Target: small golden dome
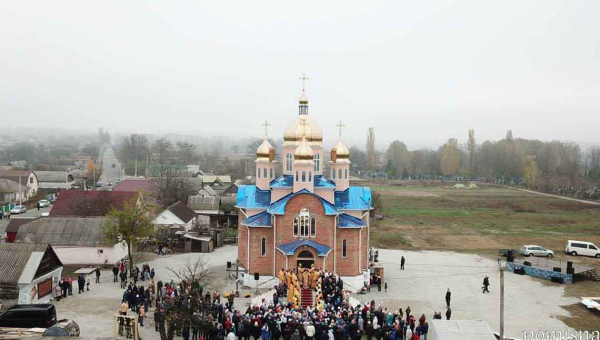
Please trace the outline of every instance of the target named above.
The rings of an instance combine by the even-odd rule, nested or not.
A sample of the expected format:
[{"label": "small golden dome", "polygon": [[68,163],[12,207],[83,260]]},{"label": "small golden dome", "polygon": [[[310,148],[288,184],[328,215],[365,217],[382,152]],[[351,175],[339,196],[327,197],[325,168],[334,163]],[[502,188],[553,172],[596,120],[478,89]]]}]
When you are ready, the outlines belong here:
[{"label": "small golden dome", "polygon": [[295,150],[294,157],[295,161],[313,161],[314,156],[314,152],[313,150],[308,143],[306,139],[307,138],[303,138],[301,143],[300,144]]},{"label": "small golden dome", "polygon": [[306,94],[305,90],[303,90],[301,95],[299,99],[299,103],[302,105],[307,105],[308,103],[308,98]]},{"label": "small golden dome", "polygon": [[261,159],[265,159],[271,161],[274,159],[274,154],[275,148],[271,145],[267,139],[265,139],[260,145],[257,150],[256,153],[257,158]]},{"label": "small golden dome", "polygon": [[349,150],[343,143],[340,139],[336,145],[331,149],[331,161],[333,162],[348,161],[349,157]]}]

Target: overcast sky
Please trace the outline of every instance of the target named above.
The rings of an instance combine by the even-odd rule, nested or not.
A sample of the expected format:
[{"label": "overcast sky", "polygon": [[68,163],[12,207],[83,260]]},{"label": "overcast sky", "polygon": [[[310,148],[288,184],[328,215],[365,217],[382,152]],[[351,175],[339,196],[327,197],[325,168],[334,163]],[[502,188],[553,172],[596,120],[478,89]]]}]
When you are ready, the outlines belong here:
[{"label": "overcast sky", "polygon": [[308,73],[307,93],[310,99],[310,115],[323,128],[328,144],[336,138],[335,122],[342,120],[346,124],[345,137],[349,144],[364,143],[367,127],[375,127],[377,144],[383,146],[398,138],[412,148],[435,147],[451,136],[465,141],[468,128],[475,128],[478,140],[500,140],[510,128],[516,137],[600,142],[600,1],[347,1],[127,1],[0,1],[0,112],[2,128],[30,126],[94,130],[101,126],[120,132],[215,134],[262,137],[261,121],[268,119],[272,124],[270,136],[280,138],[286,125],[295,118],[303,71]]}]

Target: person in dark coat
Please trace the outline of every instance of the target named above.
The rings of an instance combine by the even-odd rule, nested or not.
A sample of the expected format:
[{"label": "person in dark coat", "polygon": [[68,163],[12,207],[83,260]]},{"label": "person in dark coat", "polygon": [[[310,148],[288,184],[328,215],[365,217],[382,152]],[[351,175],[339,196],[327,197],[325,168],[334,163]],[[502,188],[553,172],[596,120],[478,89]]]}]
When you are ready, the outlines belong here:
[{"label": "person in dark coat", "polygon": [[404,270],[405,260],[404,256],[402,256],[401,259],[401,270]]},{"label": "person in dark coat", "polygon": [[448,308],[450,307],[451,297],[451,293],[449,287],[445,296],[446,303]]},{"label": "person in dark coat", "polygon": [[101,272],[100,274],[100,269],[97,267],[95,271],[96,279],[95,283],[99,284],[100,282],[100,278]]},{"label": "person in dark coat", "polygon": [[80,274],[78,277],[78,293],[80,294],[85,291],[85,280],[84,276]]},{"label": "person in dark coat", "polygon": [[117,266],[113,266],[112,270],[113,274],[113,281],[114,283],[118,282],[118,278],[119,270]]},{"label": "person in dark coat", "polygon": [[485,276],[484,280],[483,281],[483,293],[485,294],[486,292],[489,293],[489,287],[490,285],[488,276]]},{"label": "person in dark coat", "polygon": [[446,316],[447,320],[450,320],[452,312],[451,311],[450,307],[447,307]]}]

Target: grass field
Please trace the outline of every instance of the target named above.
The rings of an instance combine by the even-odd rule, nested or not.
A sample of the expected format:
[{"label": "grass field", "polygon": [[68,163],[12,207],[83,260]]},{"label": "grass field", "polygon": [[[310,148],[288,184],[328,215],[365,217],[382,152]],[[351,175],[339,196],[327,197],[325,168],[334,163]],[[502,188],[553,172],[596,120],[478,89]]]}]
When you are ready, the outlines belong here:
[{"label": "grass field", "polygon": [[[371,244],[376,247],[417,250],[432,250],[466,252],[496,257],[499,249],[504,248],[518,249],[525,244],[541,245],[555,251],[557,260],[572,260],[583,265],[595,267],[600,274],[600,260],[592,258],[574,258],[564,254],[565,242],[570,239],[589,241],[600,246],[600,206],[571,201],[495,186],[481,186],[477,189],[453,189],[451,183],[424,183],[414,184],[403,182],[395,184],[371,182],[366,184],[380,194],[383,202],[385,218],[371,227]],[[568,325],[577,329],[600,329],[600,317],[589,311],[582,305],[564,306],[573,316],[564,320]],[[565,286],[565,295],[570,296],[600,296],[600,282],[586,281]]]}]

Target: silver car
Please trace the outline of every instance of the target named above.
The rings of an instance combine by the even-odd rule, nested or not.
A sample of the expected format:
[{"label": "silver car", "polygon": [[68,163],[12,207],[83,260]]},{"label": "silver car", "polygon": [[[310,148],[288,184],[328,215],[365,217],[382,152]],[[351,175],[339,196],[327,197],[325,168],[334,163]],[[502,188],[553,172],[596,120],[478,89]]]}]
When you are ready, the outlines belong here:
[{"label": "silver car", "polygon": [[524,256],[534,256],[549,257],[553,257],[554,255],[554,251],[550,250],[547,249],[538,245],[523,245],[520,250],[520,254]]},{"label": "silver car", "polygon": [[25,213],[27,210],[25,206],[21,205],[15,205],[10,211],[11,214],[18,214]]}]

